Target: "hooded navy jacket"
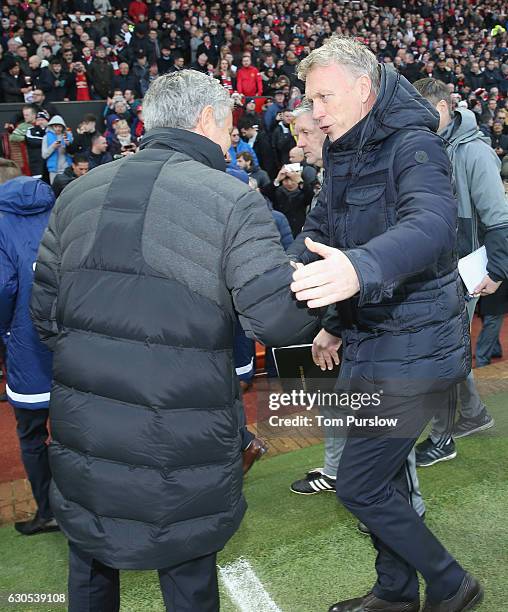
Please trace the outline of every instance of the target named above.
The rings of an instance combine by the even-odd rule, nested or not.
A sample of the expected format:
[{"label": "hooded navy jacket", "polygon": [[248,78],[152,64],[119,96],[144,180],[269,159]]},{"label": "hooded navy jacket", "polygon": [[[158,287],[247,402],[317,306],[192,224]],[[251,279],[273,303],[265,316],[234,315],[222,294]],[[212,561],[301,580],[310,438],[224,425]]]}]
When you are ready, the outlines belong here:
[{"label": "hooded navy jacket", "polygon": [[52,361],[51,352],[42,344],[32,323],[29,308],[34,272],[34,266],[40,241],[49,219],[50,212],[55,200],[53,192],[47,184],[38,179],[20,176],[0,185],[0,335],[6,347],[7,381],[6,390],[9,402],[17,408],[37,409],[49,407]]},{"label": "hooded navy jacket", "polygon": [[403,396],[440,391],[465,378],[471,367],[468,324],[457,266],[456,247],[457,229],[457,202],[452,193],[450,165],[442,139],[435,134],[439,123],[438,114],[407,80],[390,67],[381,64],[380,91],[373,107],[366,117],[333,143],[327,140],[324,147],[325,181],[316,206],[309,215],[303,230],[288,253],[306,263],[318,258],[306,250],[303,242],[306,237],[342,250],[354,267],[360,283],[359,295],[332,306],[322,325],[333,335],[342,337],[344,350],[339,383],[342,388],[383,389],[385,393]]}]

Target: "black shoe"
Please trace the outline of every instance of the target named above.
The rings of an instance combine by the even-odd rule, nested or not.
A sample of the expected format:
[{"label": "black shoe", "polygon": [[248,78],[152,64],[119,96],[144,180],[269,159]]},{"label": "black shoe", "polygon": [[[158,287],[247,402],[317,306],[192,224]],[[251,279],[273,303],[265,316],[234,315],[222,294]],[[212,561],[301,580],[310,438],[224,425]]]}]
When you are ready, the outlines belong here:
[{"label": "black shoe", "polygon": [[23,535],[33,535],[39,533],[51,532],[59,530],[59,526],[54,518],[49,519],[41,518],[37,513],[34,518],[29,521],[17,522],[13,525],[17,531]]},{"label": "black shoe", "polygon": [[[371,535],[371,531],[369,529],[363,522],[359,521],[357,524],[357,528],[362,534],[370,536]],[[425,517],[426,513],[424,512],[421,516],[422,520],[425,520]]]},{"label": "black shoe", "polygon": [[324,492],[335,492],[336,488],[335,486],[336,480],[324,474],[321,468],[317,468],[307,473],[306,478],[293,482],[289,489],[296,494],[307,495],[312,495]]},{"label": "black shoe", "polygon": [[454,459],[457,455],[454,442],[451,440],[447,443],[443,445],[437,445],[429,438],[416,446],[416,465],[419,467],[427,467],[435,464],[439,462],[448,461]]},{"label": "black shoe", "polygon": [[328,612],[419,612],[420,608],[420,603],[419,599],[409,602],[390,602],[379,599],[370,593],[365,596],[337,603],[330,607]]},{"label": "black shoe", "polygon": [[482,411],[477,417],[471,418],[465,418],[460,416],[454,426],[453,432],[452,434],[454,438],[459,438],[468,436],[478,432],[486,430],[494,426],[495,422],[492,416],[487,411],[484,407]]},{"label": "black shoe", "polygon": [[484,593],[482,586],[475,577],[467,573],[457,593],[451,598],[438,603],[431,604],[427,600],[422,612],[460,612],[474,609],[479,604],[483,601]]}]

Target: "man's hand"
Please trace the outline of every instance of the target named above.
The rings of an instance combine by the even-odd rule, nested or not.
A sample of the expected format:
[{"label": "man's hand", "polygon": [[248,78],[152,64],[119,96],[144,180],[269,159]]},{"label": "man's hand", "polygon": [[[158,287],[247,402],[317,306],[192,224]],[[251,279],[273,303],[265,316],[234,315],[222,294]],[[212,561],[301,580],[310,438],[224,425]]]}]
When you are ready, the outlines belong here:
[{"label": "man's hand", "polygon": [[301,301],[307,301],[308,308],[318,308],[348,299],[358,293],[360,286],[356,271],[348,258],[342,251],[313,241],[309,238],[305,238],[305,243],[308,250],[322,256],[323,260],[311,263],[296,271],[293,275],[293,282],[290,289],[296,294],[296,298]]},{"label": "man's hand", "polygon": [[487,274],[479,285],[473,290],[472,294],[474,297],[485,296],[495,293],[501,284],[502,281],[497,282],[492,280]]},{"label": "man's hand", "polygon": [[280,184],[288,174],[286,169],[283,166],[280,171],[279,171],[275,180],[274,183],[278,183]]},{"label": "man's hand", "polygon": [[343,343],[341,339],[329,333],[323,328],[314,339],[312,347],[312,354],[314,363],[324,371],[328,368],[328,370],[333,370],[334,365],[340,365],[340,360],[338,354],[339,349]]}]

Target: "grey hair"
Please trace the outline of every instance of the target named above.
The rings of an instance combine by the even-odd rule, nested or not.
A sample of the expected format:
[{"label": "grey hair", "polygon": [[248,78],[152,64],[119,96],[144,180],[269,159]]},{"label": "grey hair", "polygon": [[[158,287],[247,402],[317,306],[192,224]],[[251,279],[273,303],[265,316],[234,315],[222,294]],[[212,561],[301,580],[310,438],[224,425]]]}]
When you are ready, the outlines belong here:
[{"label": "grey hair", "polygon": [[293,110],[292,115],[294,119],[296,119],[304,114],[313,112],[313,106],[311,101],[306,98],[304,98],[299,106]]},{"label": "grey hair", "polygon": [[232,107],[232,102],[226,89],[214,78],[194,70],[184,70],[179,72],[171,73],[160,76],[151,84],[143,100],[143,117],[146,130],[171,127],[190,130],[196,127],[200,116],[205,107],[211,106],[218,126],[222,127]]},{"label": "grey hair", "polygon": [[364,45],[355,39],[351,37],[339,35],[333,35],[326,40],[322,46],[314,50],[304,59],[300,63],[298,67],[298,78],[305,81],[306,77],[310,70],[317,66],[328,66],[335,63],[346,67],[355,78],[366,75],[370,78],[374,92],[378,95],[380,87],[380,73],[377,59],[373,53]]}]

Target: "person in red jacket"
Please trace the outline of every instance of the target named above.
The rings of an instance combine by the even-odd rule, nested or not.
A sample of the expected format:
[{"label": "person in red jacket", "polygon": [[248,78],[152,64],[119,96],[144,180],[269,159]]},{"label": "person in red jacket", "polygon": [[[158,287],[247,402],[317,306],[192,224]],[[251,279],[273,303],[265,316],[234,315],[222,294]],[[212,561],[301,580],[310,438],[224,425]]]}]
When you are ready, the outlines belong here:
[{"label": "person in red jacket", "polygon": [[253,66],[250,54],[244,54],[242,58],[242,67],[237,72],[237,91],[247,97],[262,96],[262,81],[261,76],[257,68]]},{"label": "person in red jacket", "polygon": [[140,15],[144,15],[147,20],[149,11],[146,3],[141,0],[134,0],[129,3],[128,12],[129,17],[131,18],[134,23],[139,23],[140,19]]}]

